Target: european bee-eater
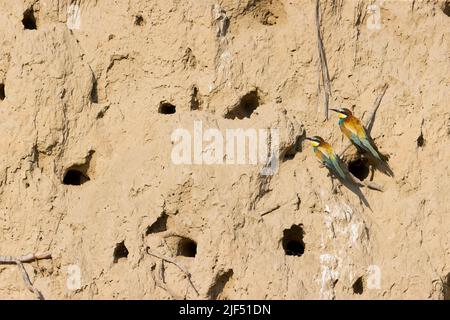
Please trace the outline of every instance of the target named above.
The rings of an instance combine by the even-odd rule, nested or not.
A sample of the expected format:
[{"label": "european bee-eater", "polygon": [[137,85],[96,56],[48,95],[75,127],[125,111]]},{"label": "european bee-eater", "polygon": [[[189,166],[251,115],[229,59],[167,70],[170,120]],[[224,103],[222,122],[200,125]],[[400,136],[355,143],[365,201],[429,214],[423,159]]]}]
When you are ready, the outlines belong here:
[{"label": "european bee-eater", "polygon": [[338,109],[330,109],[338,114],[339,120],[338,124],[342,132],[352,143],[360,152],[367,154],[371,157],[375,159],[378,163],[382,165],[382,169],[388,174],[392,176],[393,175],[392,170],[388,167],[387,162],[388,158],[379,151],[373,140],[370,135],[364,127],[359,119],[355,117],[349,109],[345,108]]},{"label": "european bee-eater", "polygon": [[346,175],[347,170],[346,170],[345,166],[340,159],[335,153],[332,148],[331,145],[326,142],[322,138],[318,136],[308,137],[306,138],[310,143],[313,147],[313,151],[314,151],[317,158],[335,175],[343,180],[348,180],[349,178],[347,174]]},{"label": "european bee-eater", "polygon": [[361,191],[360,188],[362,185],[354,180],[347,168],[338,155],[336,155],[331,146],[331,145],[326,142],[319,136],[312,137],[308,137],[306,138],[310,143],[313,147],[314,152],[317,157],[330,171],[334,175],[340,180],[340,182],[348,188],[358,196],[361,202],[363,202],[366,206],[370,208],[370,206],[367,200]]}]

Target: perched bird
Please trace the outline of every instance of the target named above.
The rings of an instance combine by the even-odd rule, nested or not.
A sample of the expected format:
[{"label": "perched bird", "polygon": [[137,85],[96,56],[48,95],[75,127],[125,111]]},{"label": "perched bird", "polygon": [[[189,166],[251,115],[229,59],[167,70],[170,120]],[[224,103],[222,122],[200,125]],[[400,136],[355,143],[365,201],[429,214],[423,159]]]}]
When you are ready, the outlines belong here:
[{"label": "perched bird", "polygon": [[348,172],[340,158],[335,154],[330,144],[326,143],[322,138],[318,136],[312,137],[305,137],[309,141],[312,146],[316,156],[331,172],[339,178],[343,180],[349,180]]},{"label": "perched bird", "polygon": [[319,136],[312,137],[308,137],[306,138],[310,143],[313,147],[315,154],[320,161],[329,169],[331,173],[339,179],[341,183],[347,187],[359,197],[360,201],[370,208],[369,203],[359,188],[363,186],[359,182],[355,181],[349,172],[347,168],[338,155],[336,155],[331,146],[331,145],[326,142]]},{"label": "perched bird", "polygon": [[372,139],[367,131],[362,124],[360,120],[355,117],[349,109],[345,108],[341,108],[339,109],[330,109],[333,111],[338,113],[339,120],[338,124],[342,132],[352,143],[360,152],[366,154],[376,162],[385,173],[391,176],[394,174],[387,164],[388,157],[384,155],[380,152]]}]

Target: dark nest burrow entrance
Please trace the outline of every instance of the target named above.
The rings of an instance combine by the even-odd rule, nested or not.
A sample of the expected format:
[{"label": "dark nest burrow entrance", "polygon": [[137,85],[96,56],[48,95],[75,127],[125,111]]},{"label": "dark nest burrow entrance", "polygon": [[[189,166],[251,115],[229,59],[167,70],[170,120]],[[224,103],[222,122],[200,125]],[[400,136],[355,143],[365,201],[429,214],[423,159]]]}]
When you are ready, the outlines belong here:
[{"label": "dark nest burrow entrance", "polygon": [[231,108],[231,110],[226,113],[225,116],[226,119],[240,119],[249,118],[255,110],[259,107],[260,103],[260,99],[257,90],[253,90],[245,95],[241,98],[238,104]]},{"label": "dark nest burrow entrance", "polygon": [[156,221],[151,225],[148,227],[145,234],[147,235],[157,233],[163,232],[167,230],[167,225],[168,215],[165,213],[164,213],[159,217],[158,217]]},{"label": "dark nest burrow entrance", "polygon": [[180,237],[180,238],[177,244],[177,256],[191,257],[195,257],[197,252],[197,243],[193,240],[189,238],[184,237]]},{"label": "dark nest burrow entrance", "polygon": [[97,81],[95,77],[93,77],[93,81],[90,95],[90,99],[92,103],[98,103],[98,85]]},{"label": "dark nest burrow entrance", "polygon": [[85,171],[82,167],[70,167],[66,172],[63,179],[63,184],[68,185],[78,186],[81,185],[90,180]]},{"label": "dark nest burrow entrance", "polygon": [[294,158],[297,153],[302,151],[302,142],[304,139],[306,135],[304,134],[302,135],[297,137],[294,144],[287,149],[282,157],[283,161],[286,161],[294,159]]},{"label": "dark nest burrow entrance", "polygon": [[143,16],[140,14],[134,16],[134,24],[137,26],[143,26],[145,23]]},{"label": "dark nest burrow entrance", "polygon": [[74,186],[78,186],[83,184],[91,180],[88,173],[91,172],[90,167],[95,150],[89,150],[84,160],[84,163],[78,163],[73,165],[69,167],[64,171],[64,175],[62,179],[63,184],[68,185]]},{"label": "dark nest burrow entrance", "polygon": [[176,106],[168,102],[164,101],[161,101],[158,108],[158,113],[167,115],[171,114],[174,114],[176,111]]},{"label": "dark nest burrow entrance", "polygon": [[364,282],[363,277],[359,277],[354,283],[352,286],[353,292],[355,294],[361,295],[363,293],[364,289]]},{"label": "dark nest burrow entrance", "polygon": [[30,9],[25,10],[22,21],[24,28],[28,30],[36,30],[37,28],[36,20],[33,8],[28,8]]},{"label": "dark nest burrow entrance", "polygon": [[113,255],[113,262],[116,263],[121,259],[126,259],[128,256],[129,252],[125,245],[125,242],[123,241],[121,242],[116,244]]},{"label": "dark nest burrow entrance", "polygon": [[5,85],[2,83],[0,83],[0,101],[4,100],[6,98],[5,89]]},{"label": "dark nest burrow entrance", "polygon": [[192,89],[190,101],[190,110],[199,110],[200,108],[199,90],[196,86],[193,86]]},{"label": "dark nest burrow entrance", "polygon": [[422,132],[417,139],[416,142],[418,147],[423,147],[425,143],[425,140]]},{"label": "dark nest burrow entrance", "polygon": [[450,17],[450,0],[449,2],[448,0],[443,3],[442,8],[443,13],[449,17]]},{"label": "dark nest burrow entrance", "polygon": [[360,156],[357,157],[357,158],[348,162],[348,170],[357,178],[362,181],[366,179],[369,175],[370,171],[369,165],[367,159],[365,159]]},{"label": "dark nest burrow entrance", "polygon": [[286,255],[299,256],[303,255],[305,250],[305,244],[303,240],[304,233],[303,229],[301,225],[293,225],[290,229],[286,229],[283,231],[282,246]]}]

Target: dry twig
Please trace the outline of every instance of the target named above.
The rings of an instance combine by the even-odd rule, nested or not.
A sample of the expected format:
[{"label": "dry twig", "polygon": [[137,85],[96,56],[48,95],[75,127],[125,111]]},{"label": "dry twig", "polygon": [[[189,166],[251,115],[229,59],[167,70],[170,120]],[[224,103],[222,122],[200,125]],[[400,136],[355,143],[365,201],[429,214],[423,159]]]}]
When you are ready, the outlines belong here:
[{"label": "dry twig", "polygon": [[372,181],[370,182],[362,182],[366,187],[371,189],[383,192],[384,190],[384,188],[380,185]]},{"label": "dry twig", "polygon": [[165,282],[164,277],[164,260],[162,260],[161,263],[159,271],[159,277],[155,276],[153,272],[151,274],[156,286],[160,287],[171,295],[173,299],[177,300],[181,300],[183,298],[177,294],[170,288],[168,286]]},{"label": "dry twig", "polygon": [[[315,19],[317,32],[317,40],[319,55],[321,71],[321,75],[322,83],[324,87],[324,109],[325,119],[328,120],[329,100],[331,96],[331,87],[328,69],[326,57],[324,48],[322,38],[320,27],[321,24],[320,19],[320,0],[316,0],[316,15]],[[320,88],[320,80],[319,82],[319,90]]]},{"label": "dry twig", "polygon": [[16,261],[16,263],[20,270],[22,275],[22,278],[29,291],[35,294],[38,300],[44,300],[44,298],[42,294],[39,290],[34,287],[30,280],[27,272],[23,265],[23,263],[19,261]]},{"label": "dry twig", "polygon": [[151,250],[150,252],[150,248],[147,248],[146,252],[150,255],[155,257],[172,264],[179,268],[186,276],[190,284],[194,290],[198,297],[199,294],[193,283],[191,279],[191,275],[189,271],[185,268],[176,262],[174,259],[170,258],[154,253]]},{"label": "dry twig", "polygon": [[371,131],[373,126],[376,113],[387,90],[388,86],[387,82],[384,86],[383,85],[382,91],[377,97],[372,108],[371,114],[369,116],[366,122],[365,121],[365,126],[369,134]]},{"label": "dry twig", "polygon": [[31,282],[27,272],[23,264],[24,263],[32,262],[37,260],[46,259],[51,259],[51,252],[45,252],[43,253],[29,254],[17,257],[7,256],[0,256],[0,264],[16,264],[21,272],[22,278],[26,286],[30,292],[34,293],[39,300],[45,300],[42,294],[39,290],[35,288]]},{"label": "dry twig", "polygon": [[17,261],[24,263],[31,262],[36,260],[49,259],[51,258],[51,253],[49,252],[46,252],[42,253],[38,253],[34,254],[30,253],[29,254],[17,257],[7,256],[0,256],[0,264],[16,264]]},{"label": "dry twig", "polygon": [[265,210],[262,212],[260,214],[261,217],[266,215],[280,208],[280,205],[279,204],[269,209]]}]

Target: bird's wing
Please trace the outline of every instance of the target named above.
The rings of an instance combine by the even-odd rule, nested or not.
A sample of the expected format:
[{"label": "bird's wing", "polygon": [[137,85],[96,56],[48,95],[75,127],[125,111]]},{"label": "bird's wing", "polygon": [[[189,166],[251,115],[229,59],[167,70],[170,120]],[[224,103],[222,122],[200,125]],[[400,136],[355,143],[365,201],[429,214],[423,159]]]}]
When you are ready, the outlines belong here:
[{"label": "bird's wing", "polygon": [[338,170],[343,178],[343,179],[347,179],[348,177],[348,171],[347,167],[344,163],[339,157],[339,156],[335,154],[336,164],[336,165],[339,169]]},{"label": "bird's wing", "polygon": [[356,118],[352,116],[349,116],[345,121],[343,124],[343,128],[344,134],[358,146],[362,148],[367,150],[367,147],[364,141],[367,140],[367,135],[365,130],[360,121]]},{"label": "bird's wing", "polygon": [[324,163],[325,157],[325,156],[324,152],[317,147],[315,147],[314,150],[316,157],[321,161],[319,162]]},{"label": "bird's wing", "polygon": [[331,157],[330,159],[331,161],[335,170],[341,178],[345,180],[346,178],[346,176],[343,169],[342,168],[338,158],[335,154],[332,159]]},{"label": "bird's wing", "polygon": [[366,130],[358,119],[352,116],[351,116],[344,122],[345,128],[348,132],[346,134],[355,144],[363,149],[379,160],[382,160],[382,157],[375,144]]},{"label": "bird's wing", "polygon": [[373,142],[373,140],[371,139],[363,139],[361,142],[365,147],[373,156],[382,161],[380,153],[379,153],[377,148]]},{"label": "bird's wing", "polygon": [[357,135],[360,139],[366,138],[367,137],[365,128],[363,126],[359,119],[353,116],[350,116],[349,119],[349,124],[350,130],[351,130],[355,131],[353,133]]},{"label": "bird's wing", "polygon": [[329,144],[322,144],[324,145],[318,147],[318,149],[323,155],[322,160],[325,165],[326,166],[335,173],[339,175],[342,179],[346,179],[346,176],[339,162],[339,159]]}]

